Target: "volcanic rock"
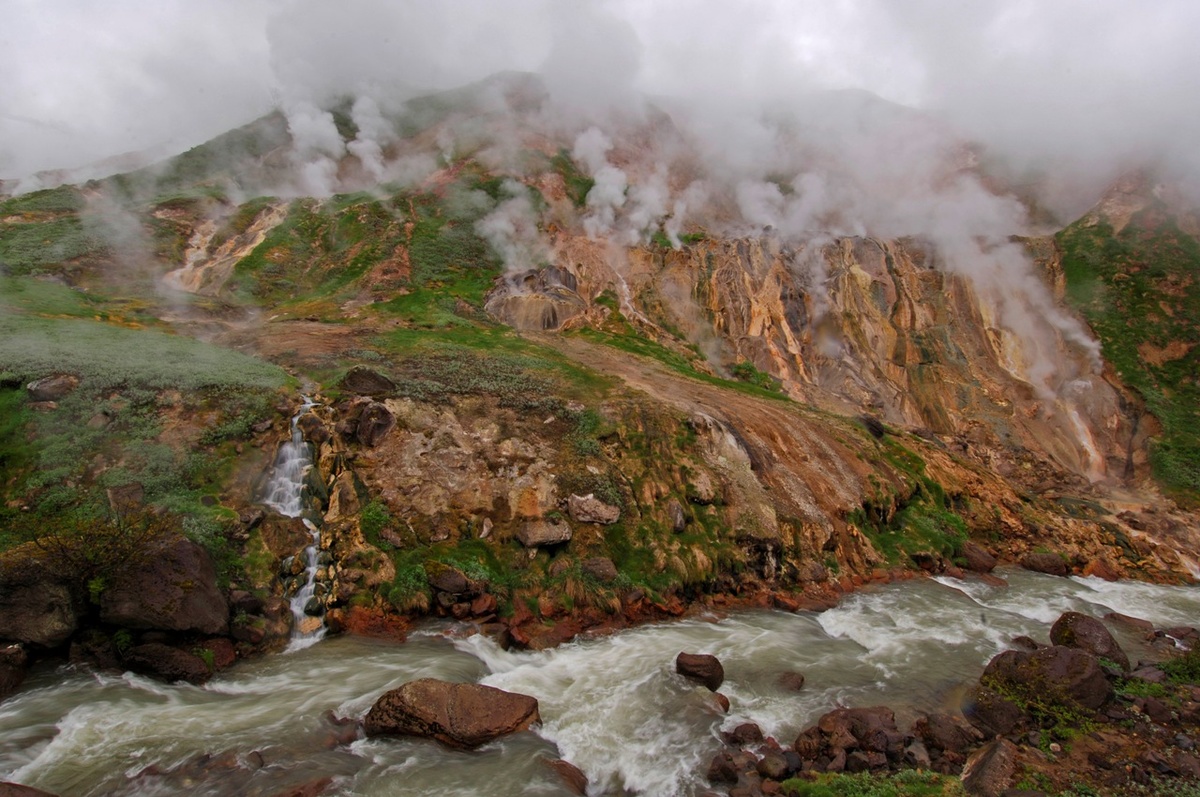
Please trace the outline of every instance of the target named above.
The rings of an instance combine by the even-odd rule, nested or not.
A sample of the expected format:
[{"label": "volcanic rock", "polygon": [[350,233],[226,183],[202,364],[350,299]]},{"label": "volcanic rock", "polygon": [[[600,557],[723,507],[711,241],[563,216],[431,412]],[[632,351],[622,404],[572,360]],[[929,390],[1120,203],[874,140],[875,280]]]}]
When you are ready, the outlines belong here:
[{"label": "volcanic rock", "polygon": [[974,704],[968,707],[968,719],[978,728],[988,734],[1008,734],[1028,720],[1020,699],[1047,700],[1079,709],[1096,710],[1112,698],[1112,687],[1095,657],[1081,650],[1056,645],[1031,652],[1008,650],[994,657],[985,668]]},{"label": "volcanic rock", "polygon": [[17,644],[0,647],[0,701],[16,690],[24,679],[26,671],[27,655],[23,648]]},{"label": "volcanic rock", "polygon": [[166,542],[143,561],[137,563],[118,578],[114,584],[102,593],[100,601],[100,620],[109,624],[131,628],[176,631],[196,631],[208,634],[223,634],[228,626],[228,608],[224,597],[217,586],[215,567],[207,551],[199,545],[180,536]]},{"label": "volcanic rock", "polygon": [[382,695],[374,704],[364,719],[364,730],[368,738],[383,735],[407,735],[435,739],[448,746],[463,749],[475,748],[501,736],[526,729],[540,720],[537,699],[477,684],[451,683],[433,679],[419,679],[405,684]]},{"label": "volcanic rock", "polygon": [[569,541],[572,536],[572,529],[565,521],[533,520],[523,524],[517,529],[516,536],[519,542],[527,548],[556,544]]},{"label": "volcanic rock", "polygon": [[676,658],[676,672],[683,676],[699,682],[705,686],[711,691],[716,692],[724,681],[724,670],[719,660],[714,656],[707,654],[690,654],[682,651]]},{"label": "volcanic rock", "polygon": [[1055,553],[1030,553],[1021,560],[1021,567],[1036,572],[1063,577],[1068,575],[1069,571],[1066,561],[1059,555]]},{"label": "volcanic rock", "polygon": [[979,573],[989,573],[995,568],[997,561],[995,556],[973,541],[966,541],[962,546],[961,553],[966,561],[967,569]]},{"label": "volcanic rock", "polygon": [[344,390],[361,395],[374,396],[389,394],[395,390],[395,384],[392,380],[380,373],[364,366],[354,366],[343,378],[340,385]]},{"label": "volcanic rock", "polygon": [[1017,746],[1006,739],[998,738],[981,748],[968,759],[962,774],[963,786],[969,794],[981,797],[999,797],[1011,784],[1016,766]]},{"label": "volcanic rock", "polygon": [[680,533],[686,529],[688,522],[688,518],[681,503],[677,499],[672,499],[668,505],[668,514],[673,532]]},{"label": "volcanic rock", "polygon": [[617,568],[611,559],[607,557],[593,557],[583,561],[580,566],[581,571],[600,582],[606,584],[611,583],[617,579],[619,575]]},{"label": "volcanic rock", "polygon": [[76,389],[80,382],[78,377],[68,374],[58,374],[34,381],[29,383],[26,388],[31,400],[35,402],[51,402],[60,400]]},{"label": "volcanic rock", "polygon": [[35,560],[30,559],[19,566],[7,567],[0,574],[0,638],[43,648],[52,648],[64,644],[78,626],[70,591],[48,568]]},{"label": "volcanic rock", "polygon": [[378,402],[372,402],[364,408],[360,416],[356,430],[356,439],[363,445],[370,447],[377,447],[395,427],[397,422],[395,415],[383,404]]},{"label": "volcanic rock", "polygon": [[559,775],[566,787],[573,793],[582,797],[587,793],[588,780],[586,774],[576,766],[563,759],[556,759],[546,762],[547,766]]},{"label": "volcanic rock", "polygon": [[619,507],[607,504],[590,493],[583,496],[571,494],[568,499],[568,510],[571,517],[575,522],[609,525],[617,522],[620,518],[621,511]]},{"label": "volcanic rock", "polygon": [[211,677],[212,672],[203,659],[189,652],[160,643],[154,642],[132,647],[123,658],[124,664],[132,671],[162,679],[169,682],[184,681],[195,684],[203,683]]},{"label": "volcanic rock", "polygon": [[1053,644],[1080,649],[1100,658],[1107,659],[1118,664],[1124,672],[1129,672],[1130,664],[1128,657],[1102,622],[1092,617],[1076,612],[1067,611],[1053,625],[1050,631],[1050,639]]}]

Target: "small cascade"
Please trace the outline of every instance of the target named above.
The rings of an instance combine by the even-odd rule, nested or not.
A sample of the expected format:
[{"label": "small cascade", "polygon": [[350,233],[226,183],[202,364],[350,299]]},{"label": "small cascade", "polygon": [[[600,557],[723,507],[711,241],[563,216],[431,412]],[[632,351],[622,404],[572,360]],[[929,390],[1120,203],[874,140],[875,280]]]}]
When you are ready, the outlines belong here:
[{"label": "small cascade", "polygon": [[[318,404],[305,395],[301,408],[291,420],[291,439],[280,448],[264,493],[263,503],[286,517],[300,517],[303,512],[303,489],[306,476],[312,465],[312,447],[305,441],[298,420]],[[286,650],[293,651],[309,647],[324,636],[325,627],[320,615],[320,607],[309,605],[315,598],[320,542],[320,530],[309,518],[301,518],[313,541],[303,551],[305,559],[304,583],[296,588],[290,600],[294,623],[292,640]]]}]

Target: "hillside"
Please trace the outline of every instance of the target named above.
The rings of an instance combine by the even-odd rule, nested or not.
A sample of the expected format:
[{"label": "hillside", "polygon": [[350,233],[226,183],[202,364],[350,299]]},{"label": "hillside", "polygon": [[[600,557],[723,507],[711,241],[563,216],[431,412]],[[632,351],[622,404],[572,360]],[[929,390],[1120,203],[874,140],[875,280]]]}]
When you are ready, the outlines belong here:
[{"label": "hillside", "polygon": [[[980,208],[976,234],[960,234],[877,209],[866,196],[810,209],[812,159],[839,157],[821,129],[787,128],[787,140],[819,142],[758,183],[721,184],[681,125],[657,108],[610,130],[557,131],[538,120],[544,97],[536,80],[512,75],[410,103],[394,117],[347,104],[319,114],[337,141],[316,147],[278,113],[164,163],[126,175],[11,197],[0,203],[0,484],[10,562],[49,538],[84,551],[128,526],[123,517],[164,519],[214,554],[223,588],[273,599],[294,592],[308,535],[302,520],[262,510],[262,483],[304,394],[319,402],[299,426],[315,450],[303,517],[321,530],[316,613],[334,627],[364,628],[422,612],[472,618],[528,647],[555,644],[587,627],[647,619],[716,598],[815,606],[868,580],[915,572],[960,573],[981,547],[1009,562],[1051,552],[1072,572],[1177,582],[1193,577],[1200,446],[1196,439],[1196,232],[1181,208],[1150,198],[1119,222],[1105,205],[1051,237],[1014,237],[991,226],[1019,203],[990,185],[967,148],[933,135],[928,155],[939,178],[919,189],[904,172],[885,175],[898,207],[954,201]],[[828,108],[916,136],[931,120],[839,97]],[[126,563],[110,553],[67,577],[80,603],[95,602]],[[45,396],[25,386],[56,374],[74,378]]]}]

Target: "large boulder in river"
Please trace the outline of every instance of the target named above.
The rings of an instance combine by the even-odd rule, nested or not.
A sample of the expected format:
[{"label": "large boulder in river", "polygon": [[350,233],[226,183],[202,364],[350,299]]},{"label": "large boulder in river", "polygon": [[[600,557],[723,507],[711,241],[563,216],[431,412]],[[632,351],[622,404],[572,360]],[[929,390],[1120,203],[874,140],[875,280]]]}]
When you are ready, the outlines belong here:
[{"label": "large boulder in river", "polygon": [[0,638],[42,648],[55,648],[65,643],[77,628],[77,620],[70,589],[46,566],[32,557],[20,562],[12,562],[0,571]]},{"label": "large boulder in river", "polygon": [[998,563],[996,557],[975,542],[968,540],[962,544],[961,553],[969,570],[980,573],[990,573]]},{"label": "large boulder in river", "polygon": [[1053,644],[1082,650],[1100,658],[1107,659],[1117,664],[1127,673],[1131,667],[1128,657],[1112,635],[1100,620],[1081,613],[1067,611],[1055,622],[1050,631],[1050,639]]},{"label": "large boulder in river", "polygon": [[159,643],[148,643],[133,647],[123,655],[123,663],[130,670],[170,682],[183,681],[195,684],[203,683],[211,677],[212,671],[206,662],[197,655],[190,652]]},{"label": "large boulder in river", "polygon": [[690,654],[682,651],[676,658],[676,672],[683,676],[701,683],[711,691],[717,691],[725,679],[723,667],[717,657],[707,654]]},{"label": "large boulder in river", "polygon": [[964,711],[972,724],[988,735],[1007,734],[1027,724],[1031,719],[1027,710],[1030,704],[1058,705],[1070,711],[1094,711],[1112,699],[1113,689],[1096,658],[1082,650],[1061,646],[1051,646],[1031,652],[1013,650],[1005,651],[993,658],[985,669],[973,702]]},{"label": "large boulder in river", "polygon": [[1060,555],[1055,553],[1030,553],[1021,560],[1021,566],[1025,569],[1054,576],[1065,577],[1070,573],[1066,560]]},{"label": "large boulder in river", "polygon": [[354,366],[343,378],[340,385],[344,390],[361,395],[372,396],[385,395],[395,391],[395,385],[392,380],[380,373],[364,366]]},{"label": "large boulder in river", "polygon": [[507,734],[527,729],[540,720],[537,699],[478,684],[453,683],[432,679],[419,679],[405,684],[382,695],[371,708],[364,720],[364,730],[367,736],[396,735],[416,736],[435,739],[449,746],[462,749],[474,748]]},{"label": "large boulder in river", "polygon": [[123,627],[172,631],[196,631],[208,634],[225,633],[228,623],[228,608],[225,598],[217,586],[215,567],[207,551],[201,546],[181,536],[166,541],[143,561],[135,564],[102,593],[100,601],[100,614],[102,622]]}]

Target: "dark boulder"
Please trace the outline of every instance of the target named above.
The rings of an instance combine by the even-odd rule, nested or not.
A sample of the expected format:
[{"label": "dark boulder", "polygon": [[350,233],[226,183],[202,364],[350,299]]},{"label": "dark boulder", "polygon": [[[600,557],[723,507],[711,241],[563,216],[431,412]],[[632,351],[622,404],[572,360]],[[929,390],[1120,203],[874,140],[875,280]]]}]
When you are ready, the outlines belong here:
[{"label": "dark boulder", "polygon": [[737,726],[731,731],[723,733],[723,737],[727,744],[737,747],[743,747],[747,745],[762,742],[764,737],[761,729],[756,723],[742,723]]},{"label": "dark boulder", "polygon": [[825,714],[818,720],[817,727],[828,740],[828,746],[834,749],[859,749],[870,752],[899,754],[903,750],[904,735],[896,728],[894,713],[891,709],[882,706],[864,708],[836,709]]},{"label": "dark boulder", "polygon": [[777,684],[782,688],[789,691],[799,691],[805,686],[806,678],[802,673],[793,671],[785,671],[778,676],[776,680]]},{"label": "dark boulder", "polygon": [[966,541],[962,546],[961,553],[966,562],[967,569],[979,573],[990,573],[998,563],[995,556],[973,541]]},{"label": "dark boulder", "polygon": [[555,521],[540,519],[523,523],[516,532],[517,539],[525,548],[532,548],[547,545],[553,545],[569,541],[572,537],[572,528],[564,521]]},{"label": "dark boulder", "polygon": [[419,679],[405,684],[382,695],[374,704],[364,719],[364,730],[368,738],[383,735],[404,735],[431,738],[449,746],[462,749],[475,748],[501,736],[526,729],[540,720],[537,700],[529,696],[507,692],[483,685],[445,682],[433,679]]},{"label": "dark boulder", "polygon": [[757,760],[753,754],[744,751],[727,748],[716,753],[710,762],[706,775],[710,783],[726,783],[733,784],[738,782],[743,774],[756,770]]},{"label": "dark boulder", "polygon": [[35,402],[50,402],[59,401],[77,388],[80,382],[79,378],[70,374],[57,374],[31,382],[26,387],[30,399]]},{"label": "dark boulder", "polygon": [[688,522],[688,518],[682,505],[678,500],[672,499],[668,505],[668,515],[673,533],[681,533],[686,529]]},{"label": "dark boulder", "polygon": [[922,741],[930,751],[946,751],[961,753],[982,740],[982,736],[974,727],[958,718],[942,713],[936,713],[920,717],[913,723],[912,733]]},{"label": "dark boulder", "polygon": [[364,408],[359,418],[356,430],[356,439],[363,445],[370,447],[377,447],[395,427],[397,422],[395,415],[382,403],[372,402]]},{"label": "dark boulder", "polygon": [[75,631],[78,623],[70,589],[46,566],[37,560],[30,558],[22,562],[13,562],[0,572],[0,639],[43,648],[55,648],[66,642]]},{"label": "dark boulder", "polygon": [[152,555],[137,563],[119,577],[114,584],[103,592],[100,599],[100,618],[104,623],[131,628],[176,631],[196,631],[208,634],[222,634],[228,629],[228,605],[217,585],[216,572],[212,559],[203,547],[180,536],[164,542]]},{"label": "dark boulder", "polygon": [[1052,644],[1080,649],[1097,657],[1107,659],[1119,665],[1123,671],[1128,672],[1130,668],[1129,658],[1102,622],[1092,617],[1076,612],[1069,611],[1060,616],[1049,631]]},{"label": "dark boulder", "polygon": [[124,665],[132,671],[171,682],[184,681],[195,684],[203,683],[211,677],[212,671],[203,659],[192,653],[160,643],[153,642],[132,647],[123,657]]},{"label": "dark boulder", "polygon": [[1062,577],[1068,576],[1069,571],[1067,563],[1058,553],[1032,553],[1025,556],[1021,561],[1021,566],[1027,570]]},{"label": "dark boulder", "polygon": [[705,686],[711,691],[717,691],[724,680],[724,670],[719,660],[714,656],[706,654],[692,654],[681,652],[676,658],[676,672],[690,679],[697,681]]},{"label": "dark boulder", "polygon": [[0,701],[12,693],[20,686],[25,677],[27,661],[27,655],[24,649],[17,644],[0,647]]},{"label": "dark boulder", "polygon": [[1056,704],[1072,710],[1097,710],[1111,699],[1113,690],[1097,659],[1084,651],[1061,646],[1051,646],[1032,652],[1008,650],[994,657],[985,669],[973,702],[965,711],[971,723],[988,735],[1008,734],[1030,721],[1026,708],[1032,702]]},{"label": "dark boulder", "polygon": [[340,385],[346,391],[360,395],[372,396],[385,395],[395,391],[395,384],[392,380],[380,373],[364,366],[354,366],[342,379]]},{"label": "dark boulder", "polygon": [[968,794],[980,797],[1000,797],[1011,784],[1016,770],[1018,748],[1007,739],[999,738],[987,744],[971,756],[967,761],[962,774],[963,785]]}]

